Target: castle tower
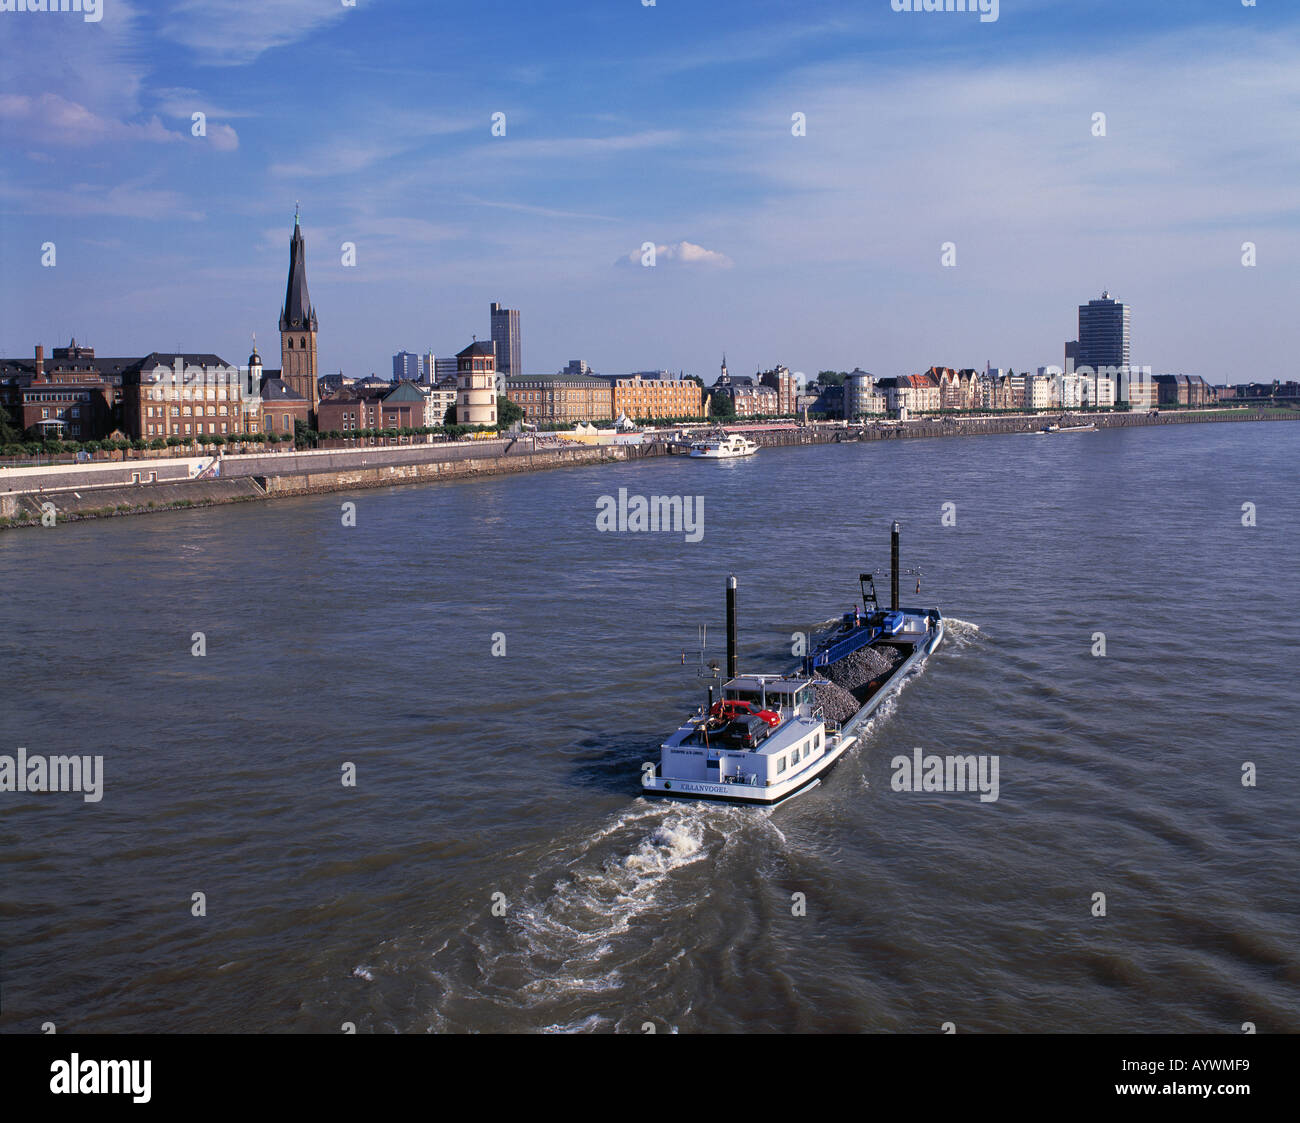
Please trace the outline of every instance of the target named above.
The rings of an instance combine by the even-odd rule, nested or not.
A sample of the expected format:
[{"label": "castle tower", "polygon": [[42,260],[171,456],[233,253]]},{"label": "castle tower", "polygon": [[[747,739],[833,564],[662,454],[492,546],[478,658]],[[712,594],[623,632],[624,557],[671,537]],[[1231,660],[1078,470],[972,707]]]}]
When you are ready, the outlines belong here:
[{"label": "castle tower", "polygon": [[285,300],[280,317],[281,349],[281,379],[309,403],[310,418],[314,421],[319,403],[317,353],[317,317],[309,298],[305,266],[305,242],[301,232],[297,207],[294,227],[290,243],[290,263]]},{"label": "castle tower", "polygon": [[497,425],[496,360],[495,346],[491,343],[474,340],[471,345],[457,354],[458,372],[457,377],[458,385],[455,421],[459,424],[493,426]]}]

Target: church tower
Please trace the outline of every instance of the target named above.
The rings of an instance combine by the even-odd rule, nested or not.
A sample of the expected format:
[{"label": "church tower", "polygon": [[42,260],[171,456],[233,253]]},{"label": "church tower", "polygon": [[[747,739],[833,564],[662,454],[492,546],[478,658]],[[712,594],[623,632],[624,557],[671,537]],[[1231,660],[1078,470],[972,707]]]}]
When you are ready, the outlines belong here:
[{"label": "church tower", "polygon": [[295,222],[290,244],[290,263],[285,300],[279,322],[281,337],[281,379],[309,403],[310,416],[314,421],[319,404],[317,350],[317,317],[309,298],[305,266],[305,242],[300,228],[298,211],[295,207]]}]

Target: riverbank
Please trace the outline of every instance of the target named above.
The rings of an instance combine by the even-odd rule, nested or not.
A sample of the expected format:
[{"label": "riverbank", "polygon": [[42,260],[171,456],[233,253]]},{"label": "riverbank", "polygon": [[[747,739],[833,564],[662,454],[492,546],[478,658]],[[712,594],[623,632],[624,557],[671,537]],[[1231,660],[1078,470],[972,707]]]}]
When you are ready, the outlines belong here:
[{"label": "riverbank", "polygon": [[225,458],[217,478],[126,484],[89,482],[85,473],[75,486],[0,493],[0,529],[149,513],[309,494],[357,490],[402,484],[547,470],[664,455],[666,447],[661,444],[634,446],[585,446],[532,450],[503,443],[489,455],[475,446],[431,447],[423,446],[284,454],[274,457]]},{"label": "riverbank", "polygon": [[[287,496],[357,490],[403,484],[548,470],[683,453],[683,449],[658,440],[642,444],[539,446],[526,439],[484,442],[320,450],[213,458],[195,479],[167,480],[153,470],[165,462],[151,461],[146,474],[136,462],[78,467],[10,469],[0,475],[0,529],[272,499]],[[1224,409],[1135,414],[1069,414],[923,418],[901,422],[870,422],[862,426],[823,424],[749,432],[759,445],[774,447],[854,441],[969,436],[1037,432],[1051,422],[1095,424],[1099,429],[1197,423],[1300,420],[1300,411]]]}]

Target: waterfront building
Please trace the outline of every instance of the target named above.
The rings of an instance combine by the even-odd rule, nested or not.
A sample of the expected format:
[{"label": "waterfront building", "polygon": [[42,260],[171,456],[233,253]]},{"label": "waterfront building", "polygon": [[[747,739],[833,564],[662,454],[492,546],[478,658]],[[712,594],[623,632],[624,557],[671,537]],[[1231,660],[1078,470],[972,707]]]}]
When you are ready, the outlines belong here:
[{"label": "waterfront building", "polygon": [[1106,372],[1080,372],[1082,405],[1100,408],[1113,408],[1117,402],[1117,381],[1114,375]]},{"label": "waterfront building", "polygon": [[1119,401],[1128,403],[1129,409],[1133,411],[1142,411],[1156,409],[1159,403],[1158,387],[1148,368],[1142,367],[1124,367],[1119,371],[1118,396]]},{"label": "waterfront building", "polygon": [[938,388],[938,408],[944,410],[954,410],[968,408],[968,385],[964,385],[959,372],[952,368],[932,366],[926,373]]},{"label": "waterfront building", "polygon": [[426,395],[414,381],[404,379],[380,399],[380,428],[385,429],[417,429],[425,426],[428,401]]},{"label": "waterfront building", "polygon": [[193,438],[203,434],[229,437],[261,431],[262,416],[260,359],[254,351],[246,368],[233,367],[212,353],[152,353],[137,361],[123,373],[123,428],[130,437],[146,440],[171,437]]},{"label": "waterfront building", "polygon": [[[93,348],[78,348],[74,339],[68,348],[53,348],[53,359],[46,360],[43,345],[35,345],[33,361],[15,360],[0,361],[0,406],[10,412],[16,425],[25,432],[34,431],[43,437],[83,441],[106,436],[118,427],[120,415],[120,369],[135,360],[127,359],[95,360]],[[116,385],[103,372],[105,366],[117,371]]]},{"label": "waterfront building", "polygon": [[778,399],[776,391],[760,385],[754,378],[747,376],[730,376],[727,366],[724,353],[720,368],[720,373],[712,388],[712,393],[725,395],[731,402],[737,417],[749,417],[776,412]]},{"label": "waterfront building", "polygon": [[[497,371],[502,375],[503,379],[522,374],[521,346],[518,310],[504,308],[496,301],[490,305],[491,340],[496,346]],[[504,383],[499,389],[504,393]]]},{"label": "waterfront building", "polygon": [[1078,337],[1073,355],[1067,343],[1066,363],[1073,359],[1075,367],[1090,366],[1096,371],[1106,367],[1126,368],[1130,362],[1130,310],[1128,306],[1114,300],[1107,291],[1101,297],[1078,307]]},{"label": "waterfront building", "polygon": [[777,397],[774,412],[781,415],[793,415],[796,411],[797,388],[795,380],[788,368],[779,364],[772,369],[758,373],[758,384],[773,390]]},{"label": "waterfront building", "polygon": [[122,411],[122,381],[125,370],[140,359],[136,357],[96,357],[94,348],[78,344],[74,337],[67,347],[54,347],[47,358],[43,345],[35,345],[33,360],[0,360],[0,407],[8,408],[16,425],[25,431],[33,429],[51,438],[84,441],[103,438],[124,430]]},{"label": "waterfront building", "polygon": [[1084,381],[1076,371],[1065,371],[1053,368],[1045,368],[1053,372],[1051,376],[1054,384],[1053,400],[1054,404],[1065,410],[1082,408],[1086,404],[1084,398]]},{"label": "waterfront building", "polygon": [[458,354],[458,389],[456,420],[458,424],[493,426],[497,425],[497,387],[496,352],[493,343],[476,340]]},{"label": "waterfront building", "polygon": [[263,431],[293,435],[296,431],[296,423],[309,424],[308,402],[279,377],[271,377],[263,380],[261,386],[261,418]]},{"label": "waterfront building", "polygon": [[738,417],[755,417],[772,416],[780,413],[778,392],[774,389],[746,378],[737,379],[733,387],[732,400]]},{"label": "waterfront building", "polygon": [[901,375],[891,380],[885,389],[887,407],[892,413],[905,408],[912,414],[938,411],[940,407],[940,391],[937,379],[930,374]]},{"label": "waterfront building", "polygon": [[443,358],[436,358],[435,363],[435,380],[439,383],[448,378],[457,378],[459,367],[458,360],[454,355]]},{"label": "waterfront building", "polygon": [[285,299],[279,322],[281,341],[281,379],[308,402],[310,417],[315,417],[319,399],[317,360],[317,341],[318,321],[308,293],[305,262],[305,243],[300,226],[298,212],[295,208],[295,220],[290,242],[290,260]]},{"label": "waterfront building", "polygon": [[[806,393],[796,399],[797,409],[800,414],[838,419],[845,417],[845,385],[823,385],[817,381],[807,384]],[[892,384],[892,380],[878,380],[875,385],[878,390],[887,383]]]},{"label": "waterfront building", "polygon": [[534,424],[591,422],[612,419],[614,395],[610,380],[585,373],[560,373],[553,375],[531,375],[508,378],[506,384],[506,397],[524,411],[525,420]]},{"label": "waterfront building", "polygon": [[622,413],[633,419],[700,418],[704,417],[703,389],[696,381],[678,378],[648,378],[638,374],[627,376],[598,376],[606,381],[611,395],[610,416],[615,417]]},{"label": "waterfront building", "polygon": [[343,433],[359,430],[381,428],[381,403],[385,395],[377,391],[358,390],[354,387],[345,389],[335,396],[321,400],[318,407],[318,429],[322,432],[337,431]]},{"label": "waterfront building", "polygon": [[1027,372],[1023,378],[1024,394],[1024,405],[1027,410],[1034,411],[1049,409],[1053,404],[1053,379],[1045,373],[1031,374]]},{"label": "waterfront building", "polygon": [[1155,375],[1158,405],[1174,407],[1179,406],[1189,407],[1203,406],[1217,399],[1214,391],[1200,375]]},{"label": "waterfront building", "polygon": [[885,394],[877,390],[875,376],[856,367],[848,375],[844,384],[844,417],[850,420],[865,416],[872,416],[882,414],[886,407]]},{"label": "waterfront building", "polygon": [[439,426],[444,424],[448,409],[455,407],[458,387],[458,382],[455,376],[443,378],[432,385],[423,387],[427,402],[425,417],[425,426]]}]

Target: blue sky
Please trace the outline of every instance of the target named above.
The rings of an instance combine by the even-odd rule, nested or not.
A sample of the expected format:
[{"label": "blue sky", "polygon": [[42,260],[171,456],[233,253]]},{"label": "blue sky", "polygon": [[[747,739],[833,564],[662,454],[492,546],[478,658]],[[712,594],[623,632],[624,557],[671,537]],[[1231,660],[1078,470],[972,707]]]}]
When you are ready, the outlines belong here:
[{"label": "blue sky", "polygon": [[[323,371],[386,372],[398,348],[450,354],[487,333],[490,300],[520,309],[525,369],[544,373],[580,356],[605,373],[663,367],[714,377],[722,350],[735,374],[782,362],[797,370],[864,368],[888,376],[938,365],[1027,367],[1059,362],[1079,304],[1107,289],[1133,307],[1133,361],[1222,381],[1294,376],[1300,252],[1300,9],[1280,1],[1002,0],[994,23],[966,13],[894,13],[888,0],[830,3],[765,0],[433,3],[397,0],[106,0],[97,24],[74,13],[0,12],[0,348],[11,358],[76,337],[108,355],[181,348],[243,361],[255,330],[264,356],[276,356],[294,201],[300,201]],[[665,248],[653,269],[636,264],[645,241]],[[1258,266],[1241,266],[1244,241],[1257,243]],[[942,243],[956,243],[956,268],[940,266]],[[191,136],[193,112],[207,114],[207,136]],[[806,114],[807,136],[791,136],[792,113]],[[341,264],[342,243],[356,244],[356,267]],[[56,244],[56,266],[40,265],[44,242]],[[1091,135],[1095,112],[1107,114],[1105,138]],[[506,114],[506,136],[490,135],[495,112]]]}]

